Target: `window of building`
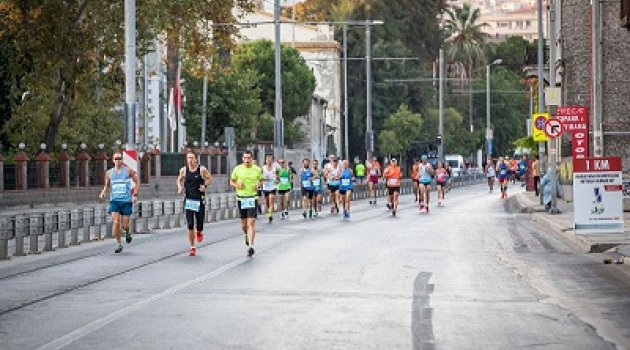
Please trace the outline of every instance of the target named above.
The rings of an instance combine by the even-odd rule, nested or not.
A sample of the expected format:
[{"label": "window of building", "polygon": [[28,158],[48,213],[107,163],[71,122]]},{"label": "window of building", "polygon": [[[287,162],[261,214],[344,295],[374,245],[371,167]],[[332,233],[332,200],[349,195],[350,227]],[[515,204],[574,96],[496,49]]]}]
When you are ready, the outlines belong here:
[{"label": "window of building", "polygon": [[509,28],[509,22],[498,22],[497,25],[498,28]]}]

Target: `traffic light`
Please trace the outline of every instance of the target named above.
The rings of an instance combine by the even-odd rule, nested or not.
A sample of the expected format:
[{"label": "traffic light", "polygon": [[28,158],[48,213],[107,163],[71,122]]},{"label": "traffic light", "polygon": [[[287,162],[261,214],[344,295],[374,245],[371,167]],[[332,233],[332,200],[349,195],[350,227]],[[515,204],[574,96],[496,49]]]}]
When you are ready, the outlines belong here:
[{"label": "traffic light", "polygon": [[436,141],[437,145],[440,145],[442,141],[442,136],[440,135],[438,135]]}]

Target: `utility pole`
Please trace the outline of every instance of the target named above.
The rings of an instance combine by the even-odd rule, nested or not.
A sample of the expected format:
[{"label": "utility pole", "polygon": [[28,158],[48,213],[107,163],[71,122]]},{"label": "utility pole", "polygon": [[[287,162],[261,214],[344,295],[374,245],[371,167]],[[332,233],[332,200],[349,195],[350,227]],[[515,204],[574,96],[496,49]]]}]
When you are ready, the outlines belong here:
[{"label": "utility pole", "polygon": [[208,75],[207,62],[204,62],[204,73],[202,93],[202,111],[201,130],[201,134],[200,145],[203,149],[206,139],[207,112],[207,105]]},{"label": "utility pole", "polygon": [[593,80],[592,84],[593,98],[592,106],[593,116],[593,148],[595,157],[603,157],[603,142],[602,119],[602,45],[602,31],[601,4],[601,0],[591,0],[592,12],[592,60],[593,64],[592,69]]},{"label": "utility pole", "polygon": [[[544,40],[543,23],[543,0],[538,0],[538,41],[537,46],[538,50],[537,54],[538,58],[538,98],[538,112],[542,114],[545,110],[544,95],[544,49],[543,44]],[[542,177],[545,170],[545,146],[544,142],[539,142],[539,159],[540,173]],[[541,190],[540,200],[540,204],[543,204],[543,198]]]},{"label": "utility pole", "polygon": [[[549,47],[549,80],[551,89],[556,87],[556,75],[555,68],[556,52],[555,48],[556,40],[556,29],[555,6],[555,1],[551,0],[549,6],[550,6],[549,19],[549,36],[550,40]],[[560,212],[557,207],[557,178],[556,174],[557,166],[556,161],[557,143],[557,139],[550,139],[549,142],[550,148],[549,153],[552,194],[550,214],[559,214]],[[555,114],[557,106],[548,106],[552,115]]]},{"label": "utility pole", "polygon": [[284,134],[282,110],[282,88],[281,65],[281,43],[280,20],[280,0],[274,0],[274,14],[275,36],[275,109],[274,132],[274,155],[276,159],[283,158],[284,156]]},{"label": "utility pole", "polygon": [[491,66],[489,63],[486,67],[486,159],[492,159],[492,131],[490,123],[491,105],[490,91],[491,85],[490,81],[491,79],[490,75],[491,73]]},{"label": "utility pole", "polygon": [[444,159],[444,155],[443,151],[444,137],[443,122],[444,114],[443,116],[444,102],[443,96],[444,84],[444,76],[445,72],[444,65],[444,51],[442,47],[439,50],[439,114],[438,137],[438,160],[443,163]]},{"label": "utility pole", "polygon": [[371,76],[371,28],[370,24],[366,22],[366,28],[365,26],[366,36],[366,88],[367,92],[366,101],[367,105],[366,124],[366,139],[367,159],[371,159],[374,148],[373,149],[374,141],[374,136],[372,128],[372,109]]},{"label": "utility pole", "polygon": [[136,96],[136,27],[136,20],[135,16],[136,8],[136,4],[135,0],[125,0],[125,90],[125,108],[126,130],[126,151],[132,151],[131,154],[135,154],[136,147],[135,134]]},{"label": "utility pole", "polygon": [[343,24],[343,42],[344,70],[344,159],[349,159],[348,144],[348,85],[348,81],[347,48],[347,25]]}]

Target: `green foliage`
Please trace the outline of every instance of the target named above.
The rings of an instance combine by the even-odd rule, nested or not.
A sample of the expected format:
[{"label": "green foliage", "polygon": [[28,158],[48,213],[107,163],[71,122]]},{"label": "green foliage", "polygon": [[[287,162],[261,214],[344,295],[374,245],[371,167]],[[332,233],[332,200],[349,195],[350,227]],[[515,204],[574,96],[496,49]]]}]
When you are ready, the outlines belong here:
[{"label": "green foliage", "polygon": [[421,133],[423,122],[422,116],[418,113],[414,113],[405,105],[401,105],[395,113],[391,114],[385,122],[382,130],[380,131],[378,139],[379,149],[383,152],[388,153],[401,154],[406,152],[410,149],[411,145]]},{"label": "green foliage", "polygon": [[535,48],[534,44],[519,36],[513,36],[502,42],[498,43],[489,44],[487,48],[487,54],[489,58],[490,56],[489,63],[497,59],[502,59],[502,64],[500,65],[520,76],[524,76],[523,67],[525,66],[527,58],[527,50],[534,50]]},{"label": "green foliage", "polygon": [[[299,117],[308,114],[311,105],[312,95],[315,89],[315,77],[297,50],[283,45],[281,51],[282,73],[282,100],[283,104],[282,111],[283,117],[288,123]],[[274,115],[275,107],[275,62],[274,45],[270,40],[259,40],[241,46],[235,53],[232,62],[234,70],[251,69],[259,75],[258,86],[260,90],[260,96],[264,110],[270,115]]]},{"label": "green foliage", "polygon": [[478,23],[480,15],[479,9],[472,9],[469,3],[464,3],[462,7],[454,7],[446,11],[448,17],[445,22],[445,32],[448,38],[446,42],[446,54],[449,60],[461,62],[467,67],[470,76],[475,68],[486,64],[486,56],[484,51],[488,35],[482,30],[489,24],[485,23]]}]

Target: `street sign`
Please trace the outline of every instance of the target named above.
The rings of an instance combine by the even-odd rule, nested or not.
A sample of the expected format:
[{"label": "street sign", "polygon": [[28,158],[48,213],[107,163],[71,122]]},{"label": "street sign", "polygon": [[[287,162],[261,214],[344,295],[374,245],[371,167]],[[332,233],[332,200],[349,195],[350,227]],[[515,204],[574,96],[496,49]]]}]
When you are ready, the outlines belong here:
[{"label": "street sign", "polygon": [[543,142],[548,141],[548,137],[544,131],[546,122],[549,118],[549,113],[537,113],[532,116],[533,121],[532,126],[532,137],[535,142]]},{"label": "street sign", "polygon": [[546,87],[544,91],[544,94],[545,102],[547,106],[560,106],[561,104],[561,88],[555,87]]},{"label": "street sign", "polygon": [[574,160],[573,186],[574,224],[577,233],[584,233],[579,230],[589,230],[597,232],[618,232],[623,233],[624,229],[622,162],[620,157],[602,157],[600,158],[586,158]]},{"label": "street sign", "polygon": [[550,138],[555,138],[559,137],[562,133],[563,131],[562,124],[559,120],[555,119],[549,119],[545,124],[545,134]]},{"label": "street sign", "polygon": [[589,146],[588,141],[589,128],[588,107],[582,106],[563,106],[557,108],[556,116],[562,123],[564,131],[572,134],[572,152],[574,163],[576,159],[583,159],[588,157]]}]

